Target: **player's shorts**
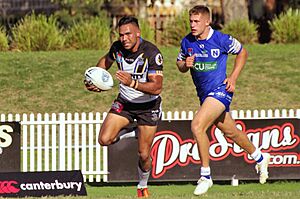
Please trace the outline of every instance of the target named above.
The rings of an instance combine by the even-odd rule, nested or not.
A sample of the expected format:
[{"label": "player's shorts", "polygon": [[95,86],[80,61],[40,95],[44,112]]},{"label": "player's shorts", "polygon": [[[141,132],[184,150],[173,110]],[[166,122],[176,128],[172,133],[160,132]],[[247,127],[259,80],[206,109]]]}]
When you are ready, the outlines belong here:
[{"label": "player's shorts", "polygon": [[223,103],[225,107],[225,111],[228,112],[230,111],[230,105],[232,101],[233,95],[233,93],[226,90],[226,84],[222,84],[222,85],[213,90],[206,95],[202,96],[200,99],[201,105],[207,97],[212,97],[218,100],[222,103]]},{"label": "player's shorts", "polygon": [[161,96],[156,99],[149,102],[141,103],[132,103],[118,96],[116,100],[113,103],[109,112],[112,113],[122,116],[128,119],[131,124],[136,118],[136,120],[138,125],[158,126],[157,125],[161,118]]}]

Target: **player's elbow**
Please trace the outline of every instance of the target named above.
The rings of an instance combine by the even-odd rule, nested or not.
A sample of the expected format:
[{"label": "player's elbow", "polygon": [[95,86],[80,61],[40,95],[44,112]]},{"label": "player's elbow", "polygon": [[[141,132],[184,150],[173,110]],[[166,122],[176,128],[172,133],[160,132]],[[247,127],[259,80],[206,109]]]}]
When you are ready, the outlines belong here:
[{"label": "player's elbow", "polygon": [[158,87],[160,88],[155,89],[152,94],[155,95],[159,95],[162,91],[162,87]]},{"label": "player's elbow", "polygon": [[185,73],[190,69],[188,68],[179,68],[178,66],[178,68],[181,73]]}]

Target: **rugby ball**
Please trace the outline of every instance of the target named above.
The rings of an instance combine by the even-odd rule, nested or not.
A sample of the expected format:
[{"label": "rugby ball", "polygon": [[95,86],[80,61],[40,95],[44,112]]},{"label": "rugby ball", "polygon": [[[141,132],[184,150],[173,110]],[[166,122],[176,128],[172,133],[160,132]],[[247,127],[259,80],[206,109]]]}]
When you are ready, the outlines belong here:
[{"label": "rugby ball", "polygon": [[89,67],[85,72],[85,80],[86,80],[88,84],[93,85],[102,90],[111,90],[114,84],[113,79],[110,73],[106,70],[102,68],[98,67]]}]

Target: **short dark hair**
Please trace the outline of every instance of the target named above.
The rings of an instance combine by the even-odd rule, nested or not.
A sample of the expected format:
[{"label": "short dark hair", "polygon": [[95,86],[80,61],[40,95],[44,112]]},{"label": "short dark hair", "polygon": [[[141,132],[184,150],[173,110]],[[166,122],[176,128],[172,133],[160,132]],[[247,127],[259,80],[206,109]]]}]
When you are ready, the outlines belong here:
[{"label": "short dark hair", "polygon": [[121,18],[118,23],[118,27],[119,27],[126,24],[132,24],[138,27],[139,29],[139,26],[138,19],[134,17],[130,16],[125,16]]},{"label": "short dark hair", "polygon": [[210,16],[210,11],[208,7],[203,5],[199,5],[195,6],[189,10],[189,15],[192,15],[195,14],[193,15],[197,14],[195,15],[202,14],[208,14],[206,15]]}]

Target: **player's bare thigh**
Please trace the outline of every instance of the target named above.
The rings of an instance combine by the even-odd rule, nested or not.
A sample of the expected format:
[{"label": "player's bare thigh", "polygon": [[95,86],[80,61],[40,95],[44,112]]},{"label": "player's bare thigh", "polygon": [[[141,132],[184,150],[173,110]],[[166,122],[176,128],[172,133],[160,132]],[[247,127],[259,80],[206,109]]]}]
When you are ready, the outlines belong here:
[{"label": "player's bare thigh", "polygon": [[207,97],[201,106],[198,110],[192,122],[192,129],[193,133],[199,132],[203,132],[207,130],[222,113],[223,111],[224,113],[225,108],[224,104],[220,102],[220,101],[216,99],[211,97]]},{"label": "player's bare thigh", "polygon": [[221,114],[219,118],[215,121],[215,125],[226,135],[226,134],[237,133],[237,131],[239,131],[236,127],[235,120],[234,120],[229,112],[225,112]]},{"label": "player's bare thigh", "polygon": [[102,145],[109,145],[115,139],[119,132],[122,128],[129,124],[129,120],[126,118],[122,116],[112,113],[108,113],[101,127],[99,134],[99,143]]}]

